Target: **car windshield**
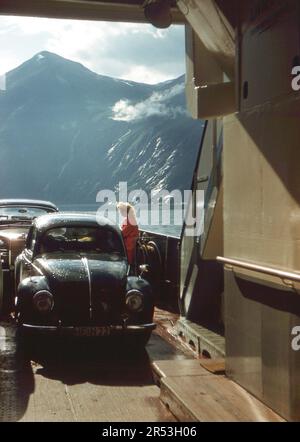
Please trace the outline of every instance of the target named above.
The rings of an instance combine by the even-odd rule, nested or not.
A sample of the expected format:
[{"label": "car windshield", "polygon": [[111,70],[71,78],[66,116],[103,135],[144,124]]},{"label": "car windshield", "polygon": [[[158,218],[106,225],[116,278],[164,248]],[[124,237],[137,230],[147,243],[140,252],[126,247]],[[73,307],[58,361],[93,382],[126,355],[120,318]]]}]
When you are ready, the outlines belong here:
[{"label": "car windshield", "polygon": [[0,222],[10,221],[8,222],[17,221],[23,221],[32,220],[39,216],[53,211],[49,210],[45,208],[36,207],[16,206],[4,206],[0,208]]},{"label": "car windshield", "polygon": [[40,253],[67,252],[74,252],[84,253],[88,252],[93,253],[112,253],[124,256],[124,250],[123,245],[117,233],[107,228],[95,227],[61,227],[48,230],[43,236],[40,247]]}]

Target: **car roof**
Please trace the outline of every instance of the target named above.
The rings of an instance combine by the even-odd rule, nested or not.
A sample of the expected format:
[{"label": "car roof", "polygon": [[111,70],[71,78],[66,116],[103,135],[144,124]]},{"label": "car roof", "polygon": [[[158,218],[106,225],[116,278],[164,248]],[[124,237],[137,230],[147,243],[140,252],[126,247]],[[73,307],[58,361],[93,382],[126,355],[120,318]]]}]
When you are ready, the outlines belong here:
[{"label": "car roof", "polygon": [[44,215],[40,216],[34,220],[33,225],[40,231],[45,231],[49,229],[58,227],[67,226],[74,227],[78,226],[101,227],[107,227],[111,230],[117,231],[116,233],[120,234],[120,228],[115,224],[107,218],[99,216],[94,213],[68,212],[59,212],[61,213],[56,213]]},{"label": "car roof", "polygon": [[26,199],[0,199],[0,206],[19,206],[36,207],[47,208],[52,209],[56,211],[58,211],[58,209],[55,204],[49,201],[40,200]]}]

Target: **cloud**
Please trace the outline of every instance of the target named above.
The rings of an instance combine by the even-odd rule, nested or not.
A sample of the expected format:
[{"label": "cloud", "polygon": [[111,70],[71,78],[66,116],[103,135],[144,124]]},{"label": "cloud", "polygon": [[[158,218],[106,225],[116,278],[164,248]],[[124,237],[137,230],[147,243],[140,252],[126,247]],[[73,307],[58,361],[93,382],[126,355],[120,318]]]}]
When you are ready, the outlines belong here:
[{"label": "cloud", "polygon": [[119,121],[128,121],[126,122],[134,121],[153,116],[162,116],[172,118],[174,118],[180,114],[186,114],[186,109],[179,106],[173,106],[167,101],[183,92],[184,88],[184,84],[178,84],[160,93],[159,92],[155,92],[147,99],[139,103],[133,104],[128,100],[121,100],[115,103],[112,109],[113,114],[112,119]]},{"label": "cloud", "polygon": [[128,69],[124,71],[120,78],[125,80],[129,80],[133,81],[146,83],[151,84],[156,84],[164,81],[169,78],[166,78],[165,72],[155,68],[150,68],[146,66],[140,65],[132,65]]},{"label": "cloud", "polygon": [[7,75],[3,74],[1,75],[0,76],[0,91],[5,91],[6,89],[6,76]]},{"label": "cloud", "polygon": [[154,83],[177,77],[183,73],[185,68],[184,55],[184,30],[182,26],[173,26],[166,30],[157,29],[149,25],[143,24],[66,20],[23,17],[7,17],[1,16],[0,21],[0,73],[7,72],[42,50],[48,50],[69,59],[80,62],[92,70],[100,74],[141,82]]}]

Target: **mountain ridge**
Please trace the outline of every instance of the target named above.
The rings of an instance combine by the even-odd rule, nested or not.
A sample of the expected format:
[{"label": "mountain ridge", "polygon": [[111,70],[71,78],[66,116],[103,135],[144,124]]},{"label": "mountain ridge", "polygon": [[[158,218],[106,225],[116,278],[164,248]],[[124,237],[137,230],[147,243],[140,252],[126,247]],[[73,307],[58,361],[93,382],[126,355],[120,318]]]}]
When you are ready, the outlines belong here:
[{"label": "mountain ridge", "polygon": [[81,64],[43,50],[7,74],[7,90],[0,95],[0,161],[4,166],[0,179],[0,197],[15,197],[48,198],[59,204],[95,203],[97,191],[105,188],[115,190],[119,181],[128,181],[129,189],[142,188],[148,192],[153,188],[164,187],[184,189],[189,188],[204,123],[192,119],[185,113],[184,76],[154,85],[148,85],[96,74]]},{"label": "mountain ridge", "polygon": [[[33,62],[37,60],[46,59],[46,61],[54,61],[72,64],[72,65],[76,65],[86,71],[88,71],[93,74],[103,78],[109,78],[115,80],[123,81],[129,83],[143,85],[150,85],[148,83],[138,82],[131,80],[114,77],[98,73],[90,69],[79,62],[74,60],[68,59],[60,55],[50,51],[43,50],[38,52],[29,59],[25,61],[15,68],[11,69],[10,71],[6,72],[6,75],[10,74],[17,70],[19,71],[24,66]],[[180,76],[154,84],[151,84],[150,86],[157,86],[165,84],[178,80],[184,77],[184,74],[180,75]]]}]

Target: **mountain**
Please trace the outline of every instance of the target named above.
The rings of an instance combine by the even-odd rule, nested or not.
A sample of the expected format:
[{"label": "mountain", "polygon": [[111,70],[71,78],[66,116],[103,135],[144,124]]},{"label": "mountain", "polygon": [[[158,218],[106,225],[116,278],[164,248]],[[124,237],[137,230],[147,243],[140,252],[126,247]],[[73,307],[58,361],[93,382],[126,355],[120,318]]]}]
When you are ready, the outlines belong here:
[{"label": "mountain", "polygon": [[162,187],[169,190],[190,188],[191,179],[203,127],[202,122],[191,119],[185,111],[184,77],[154,85],[126,81],[96,74],[82,65],[44,50],[6,75],[6,91],[0,91],[0,160],[1,164],[0,185],[0,198],[20,197],[49,199],[58,204],[95,203],[97,192],[102,189],[115,189],[120,181],[127,181],[129,190],[142,188],[147,191]]}]

